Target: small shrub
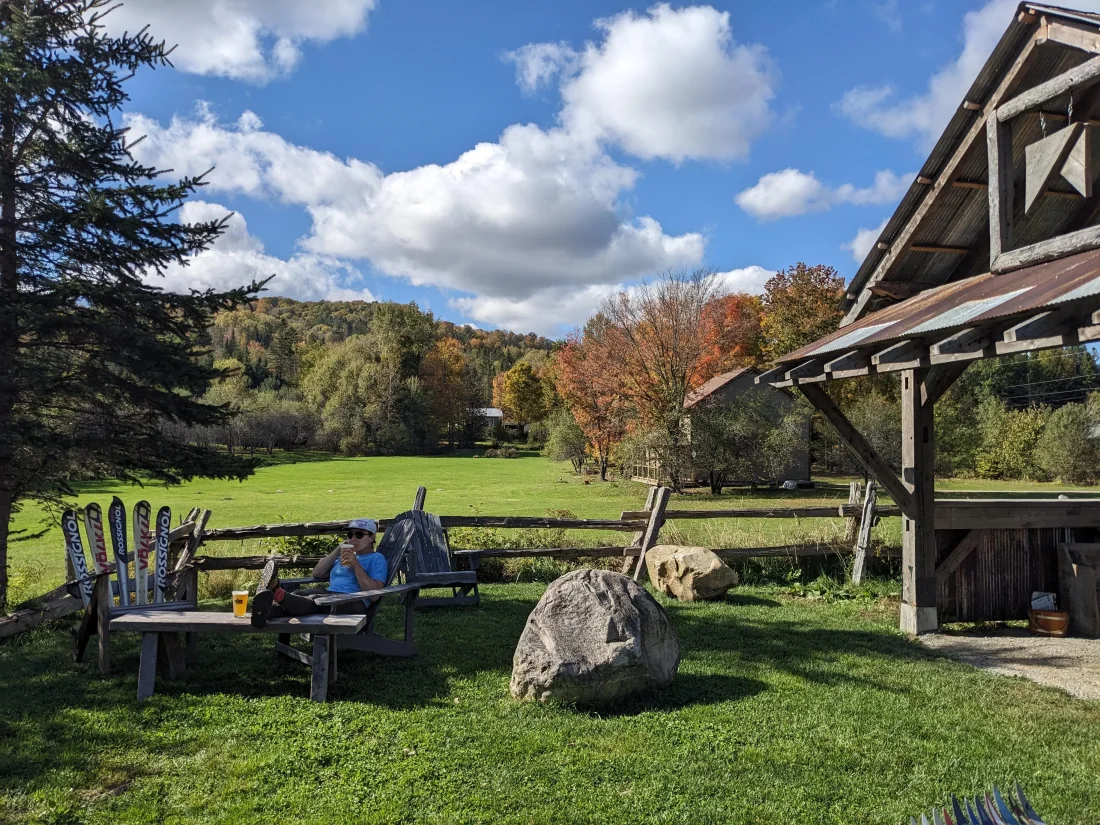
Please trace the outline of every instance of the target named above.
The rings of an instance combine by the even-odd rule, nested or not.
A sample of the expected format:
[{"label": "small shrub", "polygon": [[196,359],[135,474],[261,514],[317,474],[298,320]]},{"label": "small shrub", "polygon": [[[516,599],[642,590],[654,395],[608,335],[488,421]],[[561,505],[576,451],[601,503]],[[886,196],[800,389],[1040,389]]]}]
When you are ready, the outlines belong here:
[{"label": "small shrub", "polygon": [[482,456],[488,458],[514,458],[518,457],[518,452],[515,447],[509,446],[505,446],[497,449],[492,448],[485,450]]},{"label": "small shrub", "polygon": [[19,564],[21,565],[13,565],[9,572],[8,601],[10,607],[14,607],[25,601],[40,595],[49,588],[43,585],[44,575],[40,565]]}]

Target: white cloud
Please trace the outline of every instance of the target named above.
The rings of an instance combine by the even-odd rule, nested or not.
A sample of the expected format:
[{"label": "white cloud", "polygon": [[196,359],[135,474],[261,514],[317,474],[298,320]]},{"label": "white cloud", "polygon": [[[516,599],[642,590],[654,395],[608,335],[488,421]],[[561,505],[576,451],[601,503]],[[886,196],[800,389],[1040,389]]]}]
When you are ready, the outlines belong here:
[{"label": "white cloud", "polygon": [[851,252],[854,259],[858,264],[862,263],[874,246],[886,225],[888,218],[886,218],[876,228],[860,228],[853,239],[840,247]]},{"label": "white cloud", "polygon": [[[166,126],[137,114],[127,119],[134,133],[149,136],[134,149],[142,161],[182,176],[214,166],[207,191],[237,193],[301,205],[312,216],[311,232],[299,242],[311,255],[348,261],[368,261],[384,274],[475,296],[476,320],[504,324],[522,316],[524,301],[535,307],[559,294],[568,298],[561,313],[576,312],[567,322],[578,323],[596,306],[572,298],[587,289],[606,288],[665,269],[695,265],[703,258],[704,242],[700,234],[669,235],[650,217],[624,218],[621,196],[633,186],[637,173],[612,161],[596,143],[560,129],[543,130],[531,125],[507,127],[498,142],[479,144],[448,164],[424,166],[385,175],[375,165],[295,145],[264,129],[250,112],[231,125],[220,124],[205,107],[190,119],[175,118]],[[532,328],[550,332],[557,322],[549,305],[544,312],[532,311]]]},{"label": "white cloud", "polygon": [[792,168],[763,175],[756,184],[738,194],[734,200],[743,210],[762,220],[772,220],[826,210],[836,205],[847,203],[861,205],[891,203],[898,200],[913,179],[914,173],[898,175],[889,170],[878,171],[873,186],[861,189],[846,183],[833,190],[819,180],[813,172],[808,173]]},{"label": "white cloud", "polygon": [[530,93],[536,91],[540,86],[548,84],[558,75],[568,75],[574,72],[579,56],[565,41],[556,43],[535,43],[526,45],[516,50],[505,53],[502,59],[516,64],[516,81],[524,91]]},{"label": "white cloud", "polygon": [[754,294],[762,294],[767,281],[775,275],[776,271],[757,265],[751,265],[746,267],[717,273],[716,278],[721,287],[722,291],[730,293],[739,292]]},{"label": "white cloud", "polygon": [[[275,276],[266,288],[268,293],[300,300],[376,300],[369,289],[352,289],[346,285],[362,278],[359,272],[345,262],[312,254],[296,254],[286,261],[266,254],[262,242],[250,234],[244,217],[235,213],[229,220],[224,232],[211,248],[192,257],[187,266],[171,265],[162,276],[150,274],[146,281],[171,292],[185,293],[192,289],[200,290],[211,288],[221,291],[242,286],[254,280],[262,280]],[[180,211],[180,220],[185,223],[217,220],[229,214],[229,209],[219,204],[196,200],[185,202]]]},{"label": "white cloud", "polygon": [[559,118],[571,134],[619,144],[625,151],[644,159],[663,158],[678,162],[688,159],[738,159],[747,156],[752,142],[775,120],[770,107],[779,75],[764,46],[735,44],[728,14],[703,5],[674,10],[667,4],[657,4],[644,14],[629,11],[595,22],[603,39],[576,52],[566,43],[529,44],[505,56],[517,64],[517,82],[529,91],[559,75],[564,106]]},{"label": "white cloud", "polygon": [[314,2],[299,0],[134,0],[121,5],[103,19],[109,33],[134,32],[149,24],[151,35],[178,46],[169,59],[183,71],[262,83],[293,70],[301,56],[300,47],[305,42],[323,44],[336,38],[354,35],[365,28],[369,12],[376,6],[376,0],[318,0]]},{"label": "white cloud", "polygon": [[901,31],[903,27],[903,23],[899,4],[899,0],[885,0],[872,6],[872,13],[892,31],[896,33]]},{"label": "white cloud", "polygon": [[[963,21],[963,46],[959,57],[930,77],[926,92],[903,99],[896,98],[894,87],[888,84],[865,85],[849,90],[834,106],[858,125],[893,138],[916,138],[922,148],[928,148],[935,142],[958,107],[1002,35],[1012,21],[1018,5],[1018,0],[990,0],[984,6],[965,15]],[[1100,0],[1077,0],[1073,5],[1081,10],[1100,11]]]}]

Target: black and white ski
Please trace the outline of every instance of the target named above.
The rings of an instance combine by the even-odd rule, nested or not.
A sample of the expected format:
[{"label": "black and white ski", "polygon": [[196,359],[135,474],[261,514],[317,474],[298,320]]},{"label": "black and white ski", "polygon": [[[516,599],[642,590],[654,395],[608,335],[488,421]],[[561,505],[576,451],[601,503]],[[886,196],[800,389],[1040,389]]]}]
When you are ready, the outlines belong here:
[{"label": "black and white ski", "polygon": [[129,606],[131,602],[130,597],[126,526],[126,516],[125,505],[116,495],[108,508],[108,527],[111,537],[119,586],[119,596],[121,606]]},{"label": "black and white ski", "polygon": [[167,586],[169,535],[171,528],[171,509],[167,505],[158,510],[156,525],[154,599],[155,603],[162,603],[166,601],[165,590]]},{"label": "black and white ski", "polygon": [[73,510],[65,510],[62,516],[62,528],[65,539],[67,552],[72,565],[74,574],[85,606],[90,603],[93,591],[93,586],[86,561],[77,518]]},{"label": "black and white ski", "polygon": [[148,502],[140,501],[134,506],[133,517],[134,566],[136,604],[148,604],[148,587],[149,559],[152,542],[150,531],[150,522],[151,508]]},{"label": "black and white ski", "polygon": [[90,503],[84,509],[84,523],[90,552],[96,573],[101,575],[109,573],[109,559],[102,520],[102,512],[100,506],[95,503]]}]

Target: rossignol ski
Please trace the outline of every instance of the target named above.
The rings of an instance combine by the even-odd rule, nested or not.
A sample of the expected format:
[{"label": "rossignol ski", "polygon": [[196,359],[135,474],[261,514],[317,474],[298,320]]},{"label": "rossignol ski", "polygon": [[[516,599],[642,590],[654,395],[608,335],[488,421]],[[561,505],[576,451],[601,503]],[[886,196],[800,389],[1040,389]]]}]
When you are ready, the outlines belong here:
[{"label": "rossignol ski", "polygon": [[148,604],[148,588],[149,558],[152,541],[150,530],[150,520],[151,508],[148,502],[140,501],[135,505],[133,513],[134,571],[136,604]]},{"label": "rossignol ski", "polygon": [[159,604],[166,601],[165,590],[167,586],[169,535],[171,528],[171,509],[167,505],[158,510],[156,525],[155,571],[154,592],[154,601]]},{"label": "rossignol ski", "polygon": [[109,574],[109,560],[102,520],[102,512],[100,506],[95,503],[90,503],[84,509],[84,519],[86,534],[89,545],[89,550],[97,574]]},{"label": "rossignol ski", "polygon": [[116,495],[108,508],[108,526],[111,537],[116,566],[120,602],[121,606],[129,606],[131,602],[130,597],[126,526],[126,516],[125,505]]},{"label": "rossignol ski", "polygon": [[62,527],[68,554],[81,595],[83,601],[86,607],[90,603],[93,591],[93,585],[89,572],[83,548],[77,517],[72,510],[65,510],[62,516]]}]

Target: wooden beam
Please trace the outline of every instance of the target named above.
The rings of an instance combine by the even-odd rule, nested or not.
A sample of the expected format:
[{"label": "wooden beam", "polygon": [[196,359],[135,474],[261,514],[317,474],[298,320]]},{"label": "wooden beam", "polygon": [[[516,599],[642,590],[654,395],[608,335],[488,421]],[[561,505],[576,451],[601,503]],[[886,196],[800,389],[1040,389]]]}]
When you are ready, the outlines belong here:
[{"label": "wooden beam", "polygon": [[922,339],[910,339],[895,344],[871,356],[871,361],[877,372],[888,372],[928,365],[928,348]]},{"label": "wooden beam", "polygon": [[922,403],[921,388],[930,377],[927,369],[911,369],[903,372],[901,385],[902,423],[902,481],[911,498],[910,509],[906,510],[902,525],[902,593],[900,609],[901,630],[915,635],[935,631],[938,627],[935,567],[937,552],[934,505],[934,403]]},{"label": "wooden beam", "polygon": [[1086,87],[1100,81],[1100,56],[1085,62],[1020,94],[998,107],[996,111],[996,119],[1001,122],[1006,122],[1065,93]]},{"label": "wooden beam", "polygon": [[929,406],[934,405],[969,366],[968,360],[963,362],[934,366],[927,370],[920,386],[921,405]]},{"label": "wooden beam", "polygon": [[1040,43],[1051,42],[1094,53],[1100,53],[1100,32],[1090,29],[1078,27],[1068,23],[1056,20],[1047,20],[1045,25],[1039,31]]},{"label": "wooden beam", "polygon": [[850,447],[878,481],[888,492],[905,514],[915,512],[913,497],[889,466],[866,439],[851,423],[840,409],[821,387],[815,384],[801,385],[800,389],[814,407],[819,410],[834,427],[842,441]]},{"label": "wooden beam", "polygon": [[772,368],[758,375],[755,380],[755,384],[770,384],[775,380],[784,377],[790,365],[781,365]]},{"label": "wooden beam", "polygon": [[[960,180],[952,181],[952,187],[984,191],[988,189],[988,184],[980,181]],[[1081,196],[1076,193],[1050,189],[1049,188],[1044,191],[1044,196],[1068,199],[1079,199]],[[1096,120],[1095,124],[1091,121],[1083,121],[1094,125],[1100,125],[1100,120]],[[1060,118],[1065,119],[1064,113]]]},{"label": "wooden beam", "polygon": [[926,288],[924,285],[907,282],[882,282],[870,288],[872,293],[881,297],[886,297],[895,300],[905,300]]},{"label": "wooden beam", "polygon": [[786,378],[795,382],[796,384],[803,381],[823,381],[826,377],[823,366],[823,360],[819,356],[808,360],[789,370],[786,374]]},{"label": "wooden beam", "polygon": [[874,526],[876,498],[876,485],[873,480],[868,482],[856,545],[851,577],[852,583],[857,585],[861,583],[865,565],[866,557],[871,545],[871,530]]},{"label": "wooden beam", "polygon": [[994,256],[991,249],[991,271],[1001,274],[1028,266],[1066,257],[1076,253],[1100,248],[1100,226],[1090,226],[1082,229],[1010,251],[1002,252]]},{"label": "wooden beam", "polygon": [[949,186],[972,146],[986,128],[986,123],[1001,101],[1016,85],[1023,76],[1024,70],[1029,66],[1036,47],[1036,38],[1028,39],[1015,61],[1004,74],[1000,83],[990,96],[981,114],[972,125],[949,159],[937,175],[936,181],[927,191],[918,207],[894,240],[892,247],[876,266],[856,301],[842,320],[841,326],[845,326],[857,320],[871,296],[869,288],[880,282],[901,256],[927,218],[936,200],[945,187]]},{"label": "wooden beam", "polygon": [[870,352],[863,350],[854,350],[825,363],[824,368],[825,372],[835,379],[861,376],[869,374],[871,362]]},{"label": "wooden beam", "polygon": [[959,543],[936,569],[935,572],[937,587],[942,586],[950,576],[973,550],[977,548],[982,539],[986,534],[986,530],[974,529],[968,532]]},{"label": "wooden beam", "polygon": [[951,187],[984,191],[988,189],[988,185],[986,182],[957,179],[951,182]]},{"label": "wooden beam", "polygon": [[932,364],[968,359],[979,359],[983,357],[986,351],[993,343],[991,335],[984,328],[968,328],[957,332],[931,345],[929,349],[930,359]]},{"label": "wooden beam", "polygon": [[968,111],[978,111],[982,108],[980,103],[978,102],[966,100],[962,103],[962,108]]},{"label": "wooden beam", "polygon": [[987,152],[989,181],[988,198],[991,270],[995,260],[1006,250],[1010,248],[1013,213],[1012,146],[1009,124],[990,117],[987,126]]},{"label": "wooden beam", "polygon": [[936,502],[936,525],[938,529],[1025,529],[1093,527],[1100,523],[1100,499],[949,499]]},{"label": "wooden beam", "polygon": [[1015,324],[1003,332],[1003,338],[1004,342],[1016,342],[1040,338],[1050,335],[1055,330],[1064,326],[1068,317],[1064,310],[1052,310],[1039,313]]},{"label": "wooden beam", "polygon": [[970,251],[967,247],[947,246],[920,244],[912,244],[909,249],[912,252],[935,253],[965,254]]}]

